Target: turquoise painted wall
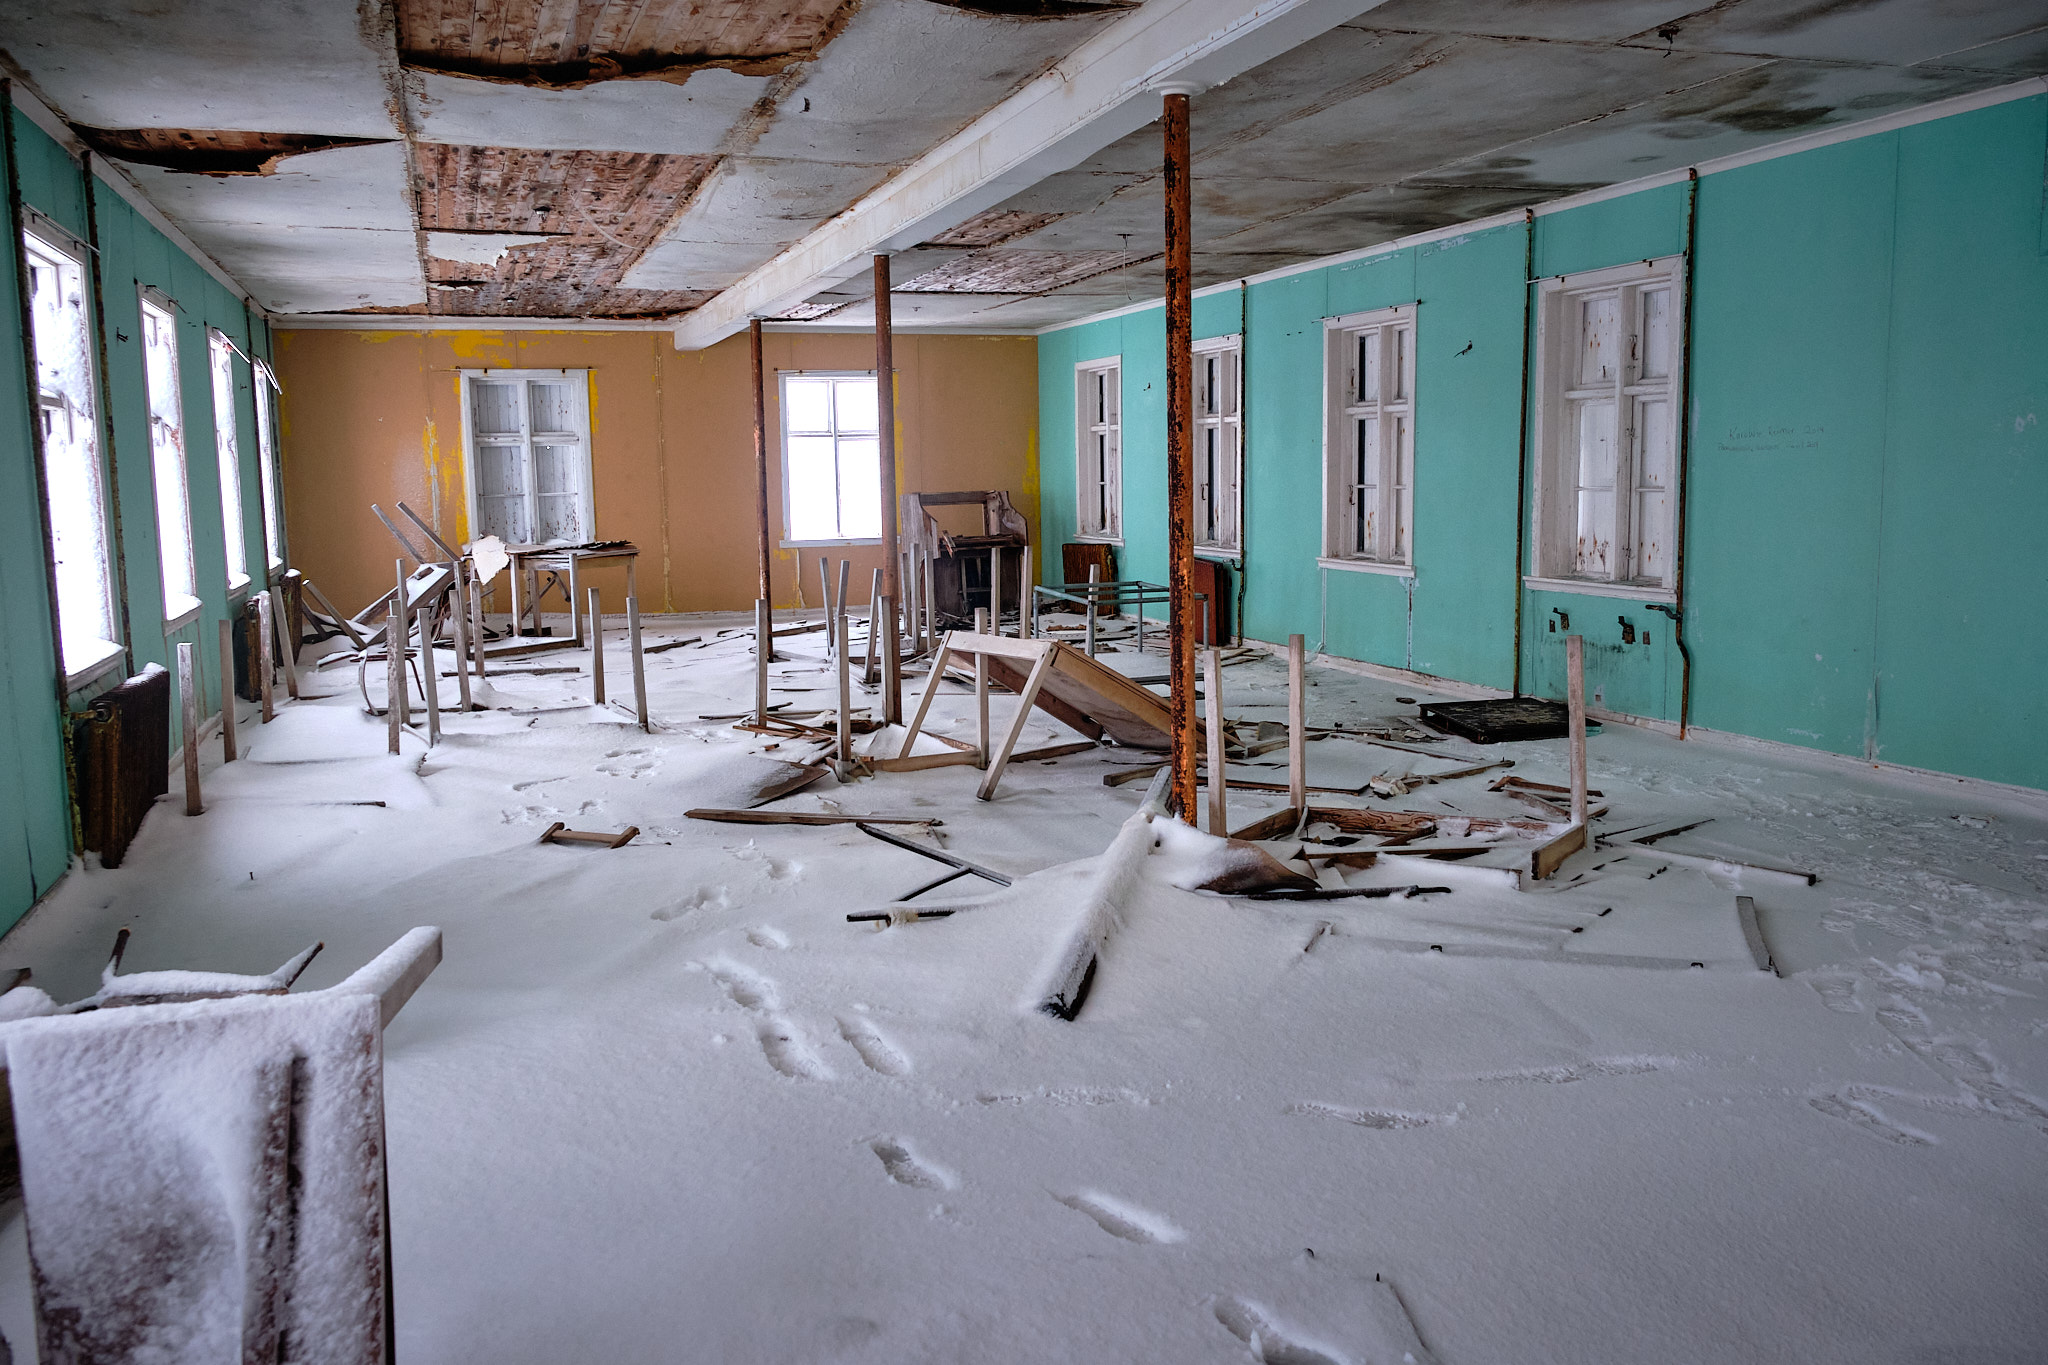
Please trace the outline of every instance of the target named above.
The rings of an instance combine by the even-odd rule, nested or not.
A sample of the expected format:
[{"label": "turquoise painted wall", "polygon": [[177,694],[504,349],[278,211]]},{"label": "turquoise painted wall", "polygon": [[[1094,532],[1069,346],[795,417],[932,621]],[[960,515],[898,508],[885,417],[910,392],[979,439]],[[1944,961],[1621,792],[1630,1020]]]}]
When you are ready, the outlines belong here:
[{"label": "turquoise painted wall", "polygon": [[[244,533],[253,580],[263,581],[263,532],[253,389],[249,365],[236,361],[234,412],[214,413],[206,328],[217,327],[246,351],[268,356],[269,330],[241,301],[97,178],[89,184],[78,162],[33,124],[17,116],[5,174],[19,184],[24,205],[82,241],[88,237],[86,196],[90,191],[98,221],[107,365],[99,377],[103,462],[111,446],[110,497],[118,527],[130,653],[136,669],[154,661],[172,669],[178,641],[197,644],[208,715],[219,707],[216,623],[241,609],[228,593],[215,422],[233,421],[237,432]],[[72,853],[70,800],[65,771],[63,712],[123,676],[120,670],[61,701],[43,550],[43,523],[37,491],[16,271],[10,266],[0,276],[0,566],[0,765],[19,779],[0,785],[0,930],[13,923],[70,868]],[[165,628],[140,338],[138,288],[146,283],[179,304],[180,380],[185,412],[188,480],[201,610],[197,618],[174,632]],[[174,707],[172,745],[182,743]]]},{"label": "turquoise painted wall", "polygon": [[[1833,752],[2048,788],[2048,592],[2048,231],[2042,177],[2048,154],[2048,97],[2033,97],[1702,177],[1694,209],[1685,604],[1694,724]],[[1196,336],[1246,332],[1246,555],[1242,573],[1246,633],[1270,641],[1298,631],[1337,655],[1508,690],[1558,697],[1563,691],[1563,612],[1587,642],[1588,687],[1606,709],[1672,721],[1679,713],[1684,672],[1669,620],[1633,597],[1524,590],[1516,566],[1523,468],[1526,280],[1681,253],[1687,246],[1688,186],[1650,188],[1515,224],[1399,249],[1197,299]],[[1415,573],[1412,578],[1319,568],[1323,319],[1417,301]],[[1125,576],[1164,578],[1163,309],[1055,330],[1041,338],[1042,488],[1047,544],[1072,536],[1074,362],[1121,353],[1125,361]]]}]

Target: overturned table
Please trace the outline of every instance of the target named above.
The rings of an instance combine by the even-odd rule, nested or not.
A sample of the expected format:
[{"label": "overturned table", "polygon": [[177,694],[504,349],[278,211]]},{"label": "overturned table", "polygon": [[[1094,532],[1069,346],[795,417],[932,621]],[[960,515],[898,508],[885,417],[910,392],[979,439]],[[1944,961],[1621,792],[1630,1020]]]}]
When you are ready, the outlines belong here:
[{"label": "overturned table", "polygon": [[543,572],[566,577],[566,595],[569,601],[570,635],[559,642],[561,647],[583,646],[585,631],[580,579],[586,568],[622,563],[626,566],[628,597],[637,597],[635,569],[638,548],[629,541],[602,541],[571,545],[508,545],[512,602],[512,638],[523,648],[532,648],[520,639],[526,615],[530,610],[537,631],[541,625],[539,575]]}]

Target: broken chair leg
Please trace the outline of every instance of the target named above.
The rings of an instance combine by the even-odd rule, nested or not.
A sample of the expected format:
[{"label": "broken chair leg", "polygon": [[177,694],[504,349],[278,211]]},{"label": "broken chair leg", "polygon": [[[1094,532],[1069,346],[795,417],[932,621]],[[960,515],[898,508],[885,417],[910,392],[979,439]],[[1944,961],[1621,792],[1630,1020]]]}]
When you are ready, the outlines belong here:
[{"label": "broken chair leg", "polygon": [[618,834],[569,830],[562,822],[555,822],[540,837],[540,843],[567,844],[586,844],[616,849],[629,843],[639,832],[638,827],[629,826]]}]

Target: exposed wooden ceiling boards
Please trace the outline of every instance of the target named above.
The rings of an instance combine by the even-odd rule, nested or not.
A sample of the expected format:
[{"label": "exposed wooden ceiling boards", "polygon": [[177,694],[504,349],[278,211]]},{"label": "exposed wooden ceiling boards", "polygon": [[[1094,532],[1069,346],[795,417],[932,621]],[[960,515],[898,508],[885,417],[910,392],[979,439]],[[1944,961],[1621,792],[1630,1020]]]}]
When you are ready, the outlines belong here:
[{"label": "exposed wooden ceiling boards", "polygon": [[997,245],[1014,237],[1046,227],[1065,215],[1057,212],[1048,213],[1009,209],[997,209],[979,214],[949,231],[934,236],[926,245],[940,247],[980,248]]},{"label": "exposed wooden ceiling boards", "polygon": [[397,0],[401,61],[411,69],[557,89],[573,89],[614,78],[683,81],[693,72],[719,66],[749,75],[771,75],[816,56],[850,21],[861,0],[782,0],[769,4],[738,0],[693,0],[689,3],[650,3],[645,0]]},{"label": "exposed wooden ceiling boards", "polygon": [[300,153],[374,144],[380,139],[346,138],[307,134],[161,128],[105,129],[73,124],[72,129],[89,148],[105,157],[177,171],[215,176],[246,175],[270,175],[281,160]]},{"label": "exposed wooden ceiling boards", "polygon": [[1017,250],[985,250],[962,256],[895,286],[894,293],[924,293],[1028,295],[1050,291],[1134,264],[1139,259],[1121,250],[1064,252]]},{"label": "exposed wooden ceiling boards", "polygon": [[783,309],[768,321],[813,321],[845,308],[851,300],[843,299],[822,299],[808,301]]},{"label": "exposed wooden ceiling boards", "polygon": [[420,227],[430,233],[543,235],[547,240],[510,245],[489,264],[428,256],[429,311],[446,314],[557,317],[604,316],[662,316],[692,308],[704,297],[693,291],[618,290],[619,277],[674,218],[716,163],[715,157],[460,146],[427,143],[417,146]]}]

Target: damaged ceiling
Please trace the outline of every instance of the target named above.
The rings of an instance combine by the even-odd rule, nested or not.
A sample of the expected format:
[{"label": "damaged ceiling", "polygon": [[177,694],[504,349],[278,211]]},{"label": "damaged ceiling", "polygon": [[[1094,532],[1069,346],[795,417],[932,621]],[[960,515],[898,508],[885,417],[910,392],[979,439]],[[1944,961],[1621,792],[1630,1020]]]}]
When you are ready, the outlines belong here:
[{"label": "damaged ceiling", "polygon": [[[1076,49],[1142,8],[1131,0],[375,0],[354,7],[316,0],[108,0],[56,6],[0,0],[0,44],[11,71],[274,313],[626,319],[682,316],[789,251]],[[1193,100],[1196,283],[1213,283],[1553,199],[2048,72],[2048,0],[1582,0],[1358,0],[1343,22]],[[1158,129],[1145,127],[922,240],[894,262],[900,324],[1025,330],[1157,296],[1162,284]],[[778,314],[834,327],[871,320],[864,272]]]}]

